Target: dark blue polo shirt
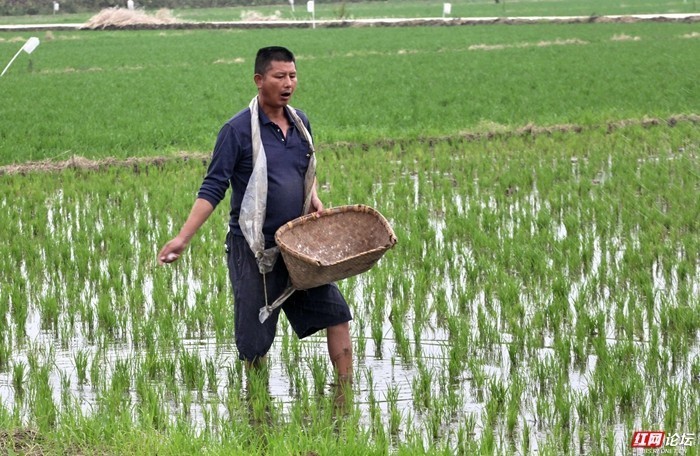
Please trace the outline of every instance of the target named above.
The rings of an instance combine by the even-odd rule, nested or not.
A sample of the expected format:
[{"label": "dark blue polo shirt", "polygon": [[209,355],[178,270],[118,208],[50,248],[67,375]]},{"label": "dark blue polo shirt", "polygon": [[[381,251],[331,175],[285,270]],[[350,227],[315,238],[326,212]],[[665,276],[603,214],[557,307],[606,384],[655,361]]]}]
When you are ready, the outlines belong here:
[{"label": "dark blue polo shirt", "polygon": [[[285,138],[278,126],[274,123],[260,109],[259,114],[261,136],[267,160],[268,179],[267,211],[263,231],[266,241],[270,242],[274,241],[274,233],[282,224],[302,215],[304,199],[304,177],[310,161],[310,148],[292,121]],[[242,235],[238,222],[242,200],[253,169],[251,130],[251,110],[247,107],[228,121],[219,132],[208,170],[197,196],[206,200],[216,207],[224,197],[229,185],[232,189],[230,219],[230,226],[234,234]],[[296,110],[307,129],[311,131],[307,117],[302,111]]]}]

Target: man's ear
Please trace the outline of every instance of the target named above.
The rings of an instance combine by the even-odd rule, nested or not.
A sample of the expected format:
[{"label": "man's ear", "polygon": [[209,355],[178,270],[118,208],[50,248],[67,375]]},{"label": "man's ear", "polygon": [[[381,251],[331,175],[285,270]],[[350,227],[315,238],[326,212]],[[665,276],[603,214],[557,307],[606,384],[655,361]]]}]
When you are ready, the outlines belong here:
[{"label": "man's ear", "polygon": [[262,87],[263,75],[259,74],[256,73],[254,76],[254,81],[256,85],[259,89]]}]

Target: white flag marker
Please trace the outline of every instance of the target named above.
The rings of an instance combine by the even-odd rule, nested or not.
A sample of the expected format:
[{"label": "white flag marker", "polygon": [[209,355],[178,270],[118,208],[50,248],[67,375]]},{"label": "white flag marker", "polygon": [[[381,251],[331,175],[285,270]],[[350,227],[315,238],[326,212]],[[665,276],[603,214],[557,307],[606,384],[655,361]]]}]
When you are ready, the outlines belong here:
[{"label": "white flag marker", "polygon": [[444,3],[443,6],[443,17],[448,16],[451,14],[451,3]]},{"label": "white flag marker", "polygon": [[31,54],[36,48],[40,44],[40,40],[36,37],[30,37],[25,43],[22,47],[14,56],[7,65],[3,71],[0,75],[2,77],[14,61],[23,50],[28,54]]},{"label": "white flag marker", "polygon": [[308,12],[312,14],[312,28],[316,29],[315,28],[315,5],[314,0],[311,0],[307,1],[307,12]]}]

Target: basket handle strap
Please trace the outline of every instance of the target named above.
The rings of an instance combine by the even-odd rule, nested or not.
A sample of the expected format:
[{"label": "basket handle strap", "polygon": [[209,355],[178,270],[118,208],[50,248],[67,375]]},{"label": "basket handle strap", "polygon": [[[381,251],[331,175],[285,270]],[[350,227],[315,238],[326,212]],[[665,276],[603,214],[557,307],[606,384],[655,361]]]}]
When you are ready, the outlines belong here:
[{"label": "basket handle strap", "polygon": [[[267,291],[265,287],[265,306],[260,308],[259,313],[259,321],[262,323],[271,315],[273,311],[284,303],[296,290],[291,284],[291,281],[287,287],[277,299],[270,305],[268,304],[267,295]],[[265,276],[263,273],[263,282],[265,285]]]}]

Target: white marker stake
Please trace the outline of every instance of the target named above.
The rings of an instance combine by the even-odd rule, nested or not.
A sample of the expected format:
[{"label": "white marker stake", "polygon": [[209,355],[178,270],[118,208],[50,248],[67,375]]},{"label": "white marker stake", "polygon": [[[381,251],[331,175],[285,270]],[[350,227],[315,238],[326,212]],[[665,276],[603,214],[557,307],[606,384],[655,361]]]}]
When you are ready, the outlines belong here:
[{"label": "white marker stake", "polygon": [[3,71],[0,75],[2,77],[14,61],[23,50],[28,54],[31,54],[34,50],[40,43],[40,40],[36,37],[31,37],[25,43],[22,47],[14,56],[7,65]]},{"label": "white marker stake", "polygon": [[292,12],[294,13],[295,9],[294,8],[294,0],[289,0],[289,4],[290,2]]},{"label": "white marker stake", "polygon": [[314,0],[311,0],[307,1],[307,12],[311,13],[312,15],[312,28],[316,29],[315,28],[315,7]]},{"label": "white marker stake", "polygon": [[444,3],[443,6],[443,17],[448,16],[451,14],[451,3]]}]

